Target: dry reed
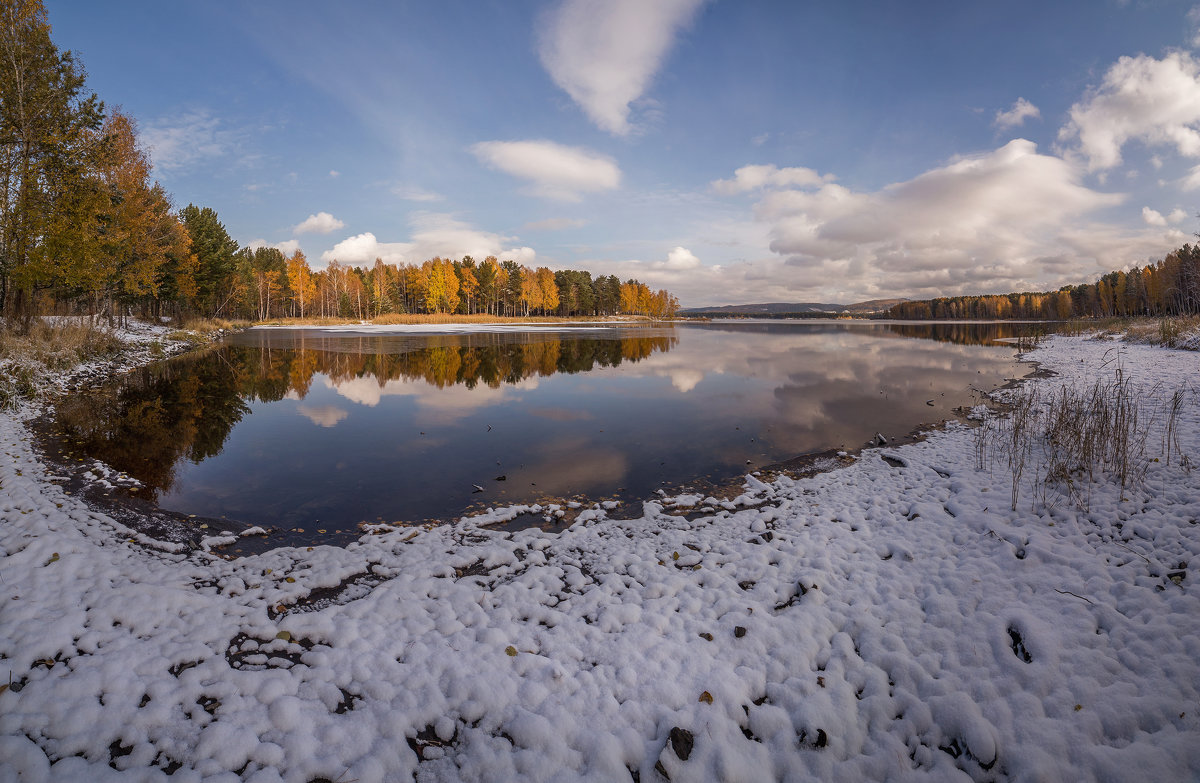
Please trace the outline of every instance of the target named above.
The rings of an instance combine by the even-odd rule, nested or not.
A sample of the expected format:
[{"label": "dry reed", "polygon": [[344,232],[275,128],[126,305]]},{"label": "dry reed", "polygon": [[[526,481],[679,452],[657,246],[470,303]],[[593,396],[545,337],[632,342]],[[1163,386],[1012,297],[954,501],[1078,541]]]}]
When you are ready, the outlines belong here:
[{"label": "dry reed", "polygon": [[98,357],[109,356],[118,352],[123,346],[121,339],[104,325],[91,323],[84,319],[35,320],[26,333],[0,328],[0,408],[7,407],[22,399],[29,399],[36,396],[38,388],[46,378]]},{"label": "dry reed", "polygon": [[1173,457],[1186,467],[1190,464],[1179,448],[1177,425],[1186,393],[1181,387],[1164,400],[1161,387],[1142,389],[1134,385],[1119,365],[1111,379],[1099,380],[1087,387],[1065,385],[1051,395],[1044,395],[1035,388],[1019,390],[1009,401],[1006,416],[986,419],[975,431],[976,468],[980,470],[991,465],[998,450],[1003,450],[1011,480],[1011,509],[1016,510],[1027,470],[1034,469],[1031,486],[1044,507],[1053,506],[1055,489],[1085,510],[1089,505],[1092,486],[1103,477],[1119,484],[1122,489],[1142,484],[1152,459],[1148,446],[1153,430],[1161,430],[1162,452],[1169,464]]}]

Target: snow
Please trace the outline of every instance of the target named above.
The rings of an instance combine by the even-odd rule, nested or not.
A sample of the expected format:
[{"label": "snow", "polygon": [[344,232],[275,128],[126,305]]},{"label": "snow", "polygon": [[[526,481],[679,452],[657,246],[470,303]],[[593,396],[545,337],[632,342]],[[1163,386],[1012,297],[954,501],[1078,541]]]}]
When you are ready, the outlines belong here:
[{"label": "snow", "polygon": [[[690,495],[646,501],[637,519],[609,519],[607,503],[588,508],[565,531],[492,531],[485,525],[554,508],[495,509],[478,519],[419,529],[376,526],[351,546],[285,549],[229,560],[208,552],[158,547],[62,491],[31,450],[24,412],[0,417],[0,667],[0,757],[0,780],[136,780],[282,781],[601,780],[790,780],[1197,779],[1200,765],[1200,472],[1160,457],[1139,487],[1093,486],[1087,511],[1061,497],[1047,508],[1028,489],[1012,512],[1009,475],[1000,461],[977,471],[974,429],[953,423],[918,443],[866,450],[845,467],[799,479],[746,480],[743,495],[727,500]],[[1047,390],[1110,375],[1114,356],[1147,397],[1189,386],[1177,429],[1183,453],[1200,459],[1199,356],[1186,351],[1056,336],[1030,355],[1057,376],[1029,381]]]}]

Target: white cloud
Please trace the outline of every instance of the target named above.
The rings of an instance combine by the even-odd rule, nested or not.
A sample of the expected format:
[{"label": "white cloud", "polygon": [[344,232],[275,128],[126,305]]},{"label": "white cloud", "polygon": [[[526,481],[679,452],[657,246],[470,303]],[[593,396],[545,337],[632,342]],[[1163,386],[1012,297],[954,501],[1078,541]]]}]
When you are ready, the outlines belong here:
[{"label": "white cloud", "polygon": [[692,252],[681,246],[677,246],[668,253],[667,260],[661,263],[659,268],[675,271],[692,270],[701,266],[701,262]]},{"label": "white cloud", "polygon": [[381,243],[372,232],[366,232],[346,238],[339,242],[331,249],[321,254],[324,262],[338,261],[343,264],[359,266],[368,266],[373,264],[376,258],[382,259],[385,263],[407,263],[415,260],[411,255],[412,244],[400,242],[394,243]]},{"label": "white cloud", "polygon": [[205,160],[222,157],[234,152],[237,142],[237,133],[222,127],[221,121],[206,110],[198,110],[167,118],[160,118],[140,129],[140,139],[150,154],[156,168],[169,172],[187,169]]},{"label": "white cloud", "polygon": [[756,207],[756,216],[771,228],[770,248],[778,257],[738,262],[713,275],[705,268],[695,271],[727,301],[850,301],[897,295],[913,297],[1050,288],[1124,266],[1134,260],[1161,255],[1180,240],[1181,232],[1173,229],[1164,233],[1160,228],[1128,229],[1087,221],[1087,214],[1122,203],[1124,195],[1099,192],[1082,185],[1083,167],[1054,156],[1039,154],[1034,143],[1019,139],[985,154],[963,157],[910,179],[869,193],[828,183],[816,191],[787,190],[767,192]]},{"label": "white cloud", "polygon": [[620,183],[620,170],[612,159],[578,147],[571,147],[544,140],[510,142],[494,141],[477,143],[470,148],[479,160],[490,167],[532,182],[532,193],[539,196],[558,200],[578,201],[583,193],[615,189]]},{"label": "white cloud", "polygon": [[261,238],[257,238],[244,243],[243,247],[253,250],[264,247],[272,247],[281,251],[285,256],[290,255],[300,248],[300,242],[295,239],[286,240],[276,243],[270,243]]},{"label": "white cloud", "polygon": [[345,226],[345,222],[324,211],[311,215],[292,229],[296,234],[309,233],[328,234]]},{"label": "white cloud", "polygon": [[1021,126],[1028,118],[1041,118],[1040,110],[1033,104],[1020,96],[1010,109],[1006,111],[997,111],[993,124],[1001,130]]},{"label": "white cloud", "polygon": [[1189,31],[1189,43],[1192,48],[1200,48],[1200,5],[1194,7],[1186,14],[1186,19],[1191,29]]},{"label": "white cloud", "polygon": [[1178,183],[1183,190],[1188,191],[1200,189],[1200,164],[1190,170]]},{"label": "white cloud", "polygon": [[531,264],[537,255],[532,248],[513,244],[517,238],[479,230],[449,215],[440,213],[419,213],[411,219],[412,234],[408,242],[380,242],[374,233],[367,232],[344,239],[320,257],[326,262],[336,260],[344,264],[360,266],[373,264],[377,257],[388,263],[408,263],[419,264],[435,256],[457,259],[469,254],[479,261],[490,255],[524,264]]},{"label": "white cloud", "polygon": [[774,165],[748,165],[735,170],[733,179],[713,181],[711,186],[715,192],[726,195],[732,195],[762,188],[817,187],[835,179],[834,175],[822,175],[812,169],[801,167],[778,168]]},{"label": "white cloud", "polygon": [[1182,222],[1188,217],[1188,213],[1181,208],[1175,208],[1167,217],[1167,221],[1172,224],[1177,224]]},{"label": "white cloud", "polygon": [[1144,55],[1120,58],[1106,73],[1101,86],[1089,92],[1083,101],[1071,107],[1069,123],[1059,131],[1059,143],[1075,142],[1075,151],[1087,158],[1089,171],[1113,168],[1122,162],[1121,148],[1129,141],[1140,141],[1146,145],[1172,147],[1184,157],[1200,158],[1200,63],[1186,52],[1173,51],[1160,60]]},{"label": "white cloud", "polygon": [[680,30],[690,22],[704,0],[566,0],[543,17],[539,32],[539,54],[542,63],[555,83],[566,92],[598,127],[615,135],[627,135],[632,129],[629,119],[630,105],[644,94]]},{"label": "white cloud", "polygon": [[332,178],[336,178],[340,177],[340,172],[336,170],[330,170],[329,173],[329,177]]},{"label": "white cloud", "polygon": [[562,218],[551,218],[543,220],[531,222],[524,225],[523,229],[529,231],[556,231],[581,227],[587,224],[587,221],[582,219]]},{"label": "white cloud", "polygon": [[1167,219],[1160,213],[1148,207],[1142,207],[1142,215],[1143,221],[1148,225],[1165,227],[1167,224]]}]

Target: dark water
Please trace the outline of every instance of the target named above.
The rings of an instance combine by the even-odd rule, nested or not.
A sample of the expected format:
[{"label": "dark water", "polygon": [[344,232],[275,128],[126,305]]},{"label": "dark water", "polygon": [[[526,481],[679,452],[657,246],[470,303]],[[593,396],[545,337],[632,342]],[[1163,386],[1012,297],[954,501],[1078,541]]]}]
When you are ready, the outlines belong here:
[{"label": "dark water", "polygon": [[406,522],[454,518],[469,509],[548,499],[647,498],[656,490],[732,480],[752,470],[827,448],[859,448],[878,431],[892,437],[951,416],[953,407],[978,403],[979,393],[1025,373],[1012,346],[992,342],[1030,327],[990,324],[910,324],[776,321],[715,323],[665,327],[544,328],[389,335],[322,330],[253,330],[199,356],[171,360],[137,371],[110,388],[69,398],[58,409],[56,427],[75,452],[94,457],[144,482],[140,495],[170,510],[292,529],[349,531],[364,521]]}]

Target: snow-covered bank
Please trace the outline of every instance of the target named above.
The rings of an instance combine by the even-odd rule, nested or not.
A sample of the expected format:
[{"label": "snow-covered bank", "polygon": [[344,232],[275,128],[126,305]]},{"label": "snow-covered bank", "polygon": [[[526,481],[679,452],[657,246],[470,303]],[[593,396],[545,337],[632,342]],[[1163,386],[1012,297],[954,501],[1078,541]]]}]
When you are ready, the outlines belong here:
[{"label": "snow-covered bank", "polygon": [[[0,779],[55,780],[180,780],[331,781],[562,779],[641,780],[1071,779],[1187,780],[1200,774],[1200,474],[1165,459],[1151,463],[1142,487],[1095,486],[1086,513],[1064,499],[1047,512],[1025,492],[1017,512],[1009,511],[1011,476],[1001,467],[977,471],[974,433],[957,425],[910,446],[866,451],[855,465],[802,480],[751,481],[734,502],[647,503],[641,519],[612,520],[597,512],[563,532],[492,533],[468,524],[374,534],[345,549],[281,550],[233,561],[154,550],[48,481],[20,419],[0,420],[0,603],[0,682],[13,681],[0,695]],[[1115,350],[1132,382],[1163,392],[1191,384],[1177,425],[1182,452],[1200,458],[1199,356],[1192,352],[1054,337],[1032,357],[1059,375],[1032,382],[1048,387],[1111,375]]]}]

